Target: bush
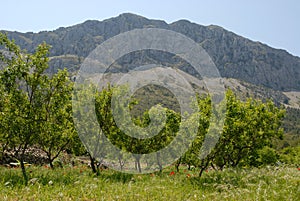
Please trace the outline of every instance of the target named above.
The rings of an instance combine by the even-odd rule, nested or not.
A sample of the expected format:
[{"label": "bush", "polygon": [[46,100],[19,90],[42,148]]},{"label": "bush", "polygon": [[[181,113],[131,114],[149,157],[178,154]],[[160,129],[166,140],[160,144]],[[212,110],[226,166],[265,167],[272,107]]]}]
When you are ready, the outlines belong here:
[{"label": "bush", "polygon": [[300,146],[295,146],[297,147],[287,147],[283,149],[282,150],[280,154],[280,161],[287,164],[291,164],[300,165]]},{"label": "bush", "polygon": [[265,146],[265,147],[258,151],[258,160],[257,158],[258,165],[274,165],[278,160],[279,159],[279,155],[277,154],[276,150],[267,146]]}]

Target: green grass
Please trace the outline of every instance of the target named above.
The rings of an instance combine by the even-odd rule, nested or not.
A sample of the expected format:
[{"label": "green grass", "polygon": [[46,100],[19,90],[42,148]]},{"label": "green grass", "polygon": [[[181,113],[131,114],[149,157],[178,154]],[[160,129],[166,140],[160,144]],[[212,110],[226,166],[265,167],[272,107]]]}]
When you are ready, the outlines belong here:
[{"label": "green grass", "polygon": [[92,171],[84,167],[68,167],[51,170],[41,167],[30,167],[27,169],[32,180],[28,186],[24,186],[22,176],[20,169],[11,169],[0,167],[0,200],[223,200],[300,200],[300,171],[294,167],[275,167],[256,169],[228,169],[221,172],[211,171],[204,174],[202,178],[197,178],[197,172],[182,169],[174,175],[169,175],[173,168],[172,166],[161,173],[138,175],[123,174],[109,170],[102,171],[100,176],[96,176],[90,172]]}]

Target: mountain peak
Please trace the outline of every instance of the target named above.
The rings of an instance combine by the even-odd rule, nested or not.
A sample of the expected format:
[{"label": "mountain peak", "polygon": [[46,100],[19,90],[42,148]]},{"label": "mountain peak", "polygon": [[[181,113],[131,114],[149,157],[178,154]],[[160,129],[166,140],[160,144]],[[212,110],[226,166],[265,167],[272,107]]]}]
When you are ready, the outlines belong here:
[{"label": "mountain peak", "polygon": [[165,21],[161,20],[153,19],[149,19],[140,15],[135,14],[131,13],[123,13],[119,15],[119,16],[105,20],[106,21],[110,21],[110,20],[122,22],[130,22],[138,24],[144,23],[142,24],[148,25],[153,24],[159,27],[163,26],[164,27],[168,25]]},{"label": "mountain peak", "polygon": [[148,19],[140,15],[134,14],[129,12],[127,13],[123,13],[116,17],[117,18],[133,19],[136,18],[134,19],[139,18],[140,18],[148,20]]}]

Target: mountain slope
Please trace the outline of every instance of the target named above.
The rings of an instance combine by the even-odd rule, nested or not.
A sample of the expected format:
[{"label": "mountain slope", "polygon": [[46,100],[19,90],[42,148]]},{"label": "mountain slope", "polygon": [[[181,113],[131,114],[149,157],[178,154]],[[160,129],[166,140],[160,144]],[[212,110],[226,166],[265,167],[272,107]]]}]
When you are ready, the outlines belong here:
[{"label": "mountain slope", "polygon": [[[98,45],[107,39],[120,33],[138,28],[154,27],[172,30],[183,34],[191,38],[201,45],[209,53],[223,77],[239,79],[250,83],[282,91],[300,91],[300,58],[292,55],[284,50],[275,49],[261,43],[252,41],[237,35],[218,26],[203,26],[184,20],[180,20],[171,24],[158,20],[150,20],[146,18],[132,14],[126,13],[114,18],[107,19],[103,21],[89,20],[81,24],[65,28],[59,28],[53,31],[45,31],[37,33],[31,33],[7,32],[9,38],[14,39],[18,45],[32,53],[36,46],[44,41],[52,46],[50,57],[53,57],[51,63],[52,71],[65,67],[77,70],[85,57]],[[70,61],[70,54],[73,59]]]}]

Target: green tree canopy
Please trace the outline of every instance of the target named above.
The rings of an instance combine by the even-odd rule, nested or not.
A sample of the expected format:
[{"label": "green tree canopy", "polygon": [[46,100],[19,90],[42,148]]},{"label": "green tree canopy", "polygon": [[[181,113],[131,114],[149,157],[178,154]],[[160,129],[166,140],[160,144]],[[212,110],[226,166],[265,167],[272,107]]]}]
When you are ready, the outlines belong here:
[{"label": "green tree canopy", "polygon": [[9,40],[6,35],[0,33],[0,44],[3,48],[0,54],[0,60],[3,64],[3,68],[0,72],[1,99],[0,100],[1,111],[0,116],[0,123],[1,143],[6,145],[7,148],[14,152],[14,157],[20,161],[25,183],[28,181],[24,163],[25,154],[29,147],[34,146],[38,146],[47,153],[50,164],[68,142],[74,133],[70,115],[70,101],[72,85],[68,77],[67,71],[60,71],[51,77],[44,72],[48,67],[49,60],[48,55],[50,47],[44,43],[38,46],[35,52],[31,54],[21,50],[14,42]]}]

